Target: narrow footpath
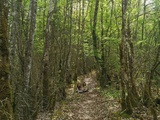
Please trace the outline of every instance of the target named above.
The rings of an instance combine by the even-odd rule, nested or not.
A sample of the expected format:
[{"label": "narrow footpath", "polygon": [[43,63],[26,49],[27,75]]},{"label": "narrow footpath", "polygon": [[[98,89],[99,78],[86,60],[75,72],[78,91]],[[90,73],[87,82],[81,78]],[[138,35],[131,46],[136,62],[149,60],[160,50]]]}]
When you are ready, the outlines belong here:
[{"label": "narrow footpath", "polygon": [[[63,105],[58,105],[56,106],[61,106],[55,111],[54,118],[53,120],[114,120],[113,115],[114,117],[113,113],[115,113],[120,107],[118,102],[112,99],[108,99],[104,97],[104,96],[100,94],[98,86],[96,81],[94,75],[90,75],[86,76],[81,77],[83,78],[78,78],[84,81],[87,85],[89,89],[89,91],[84,93],[76,93],[74,89],[74,92],[72,86],[71,88],[67,90],[67,97],[66,101],[64,101]],[[118,119],[117,117],[116,120]]]}]

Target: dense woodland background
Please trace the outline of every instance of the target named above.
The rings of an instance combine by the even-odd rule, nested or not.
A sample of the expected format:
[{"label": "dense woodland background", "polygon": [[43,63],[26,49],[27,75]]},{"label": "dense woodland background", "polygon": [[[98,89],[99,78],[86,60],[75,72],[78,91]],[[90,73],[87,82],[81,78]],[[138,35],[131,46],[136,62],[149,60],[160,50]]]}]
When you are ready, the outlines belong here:
[{"label": "dense woodland background", "polygon": [[159,110],[157,104],[160,104],[160,94],[159,90],[160,86],[160,4],[159,0],[0,0],[0,120],[35,120],[40,112],[41,110],[53,112],[56,103],[65,100],[66,96],[65,90],[69,84],[77,83],[77,77],[89,73],[94,70],[96,71],[97,81],[99,83],[101,90],[105,90],[110,87],[118,90],[121,95],[120,97],[121,111],[126,114],[130,115],[137,106],[144,106],[151,111],[154,120],[157,120],[157,111]]}]

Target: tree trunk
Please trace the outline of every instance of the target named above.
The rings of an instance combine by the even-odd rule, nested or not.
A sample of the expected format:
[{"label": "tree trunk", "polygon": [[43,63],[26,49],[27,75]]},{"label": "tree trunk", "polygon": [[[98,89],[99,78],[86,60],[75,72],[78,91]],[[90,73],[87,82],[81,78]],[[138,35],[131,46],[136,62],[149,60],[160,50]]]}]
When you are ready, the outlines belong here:
[{"label": "tree trunk", "polygon": [[31,77],[32,61],[33,46],[34,42],[34,37],[36,24],[36,20],[37,6],[37,0],[31,0],[30,3],[30,7],[28,15],[28,24],[29,22],[28,27],[29,25],[28,35],[26,39],[27,39],[26,42],[25,54],[24,63],[24,69],[23,84],[24,88],[23,86],[23,95],[25,98],[23,110],[22,115],[23,113],[23,119],[31,119],[31,117],[30,110],[31,112],[30,106],[31,108],[29,100],[30,96],[29,92],[30,86],[29,87]]},{"label": "tree trunk", "polygon": [[97,21],[97,17],[99,5],[99,0],[96,0],[95,7],[94,16],[93,23],[92,34],[93,44],[94,56],[98,64],[100,59],[98,56],[98,43],[97,42],[98,40],[96,32]]},{"label": "tree trunk", "polygon": [[[98,43],[98,37],[96,31],[97,21],[97,17],[99,5],[99,0],[96,0],[94,13],[93,24],[92,32],[93,46],[94,56],[96,61],[100,67],[99,78],[98,77],[100,84],[101,88],[105,88],[107,86],[105,85],[110,85],[110,78],[108,74],[107,73],[107,69],[105,65],[105,53],[104,44],[102,40],[101,41],[101,56],[99,56]],[[102,14],[101,17],[101,25],[103,25],[103,14],[101,13]],[[103,33],[104,31],[102,26],[101,37],[103,37]],[[103,9],[102,10],[103,12]]]},{"label": "tree trunk", "polygon": [[[49,57],[50,49],[51,37],[52,27],[53,27],[51,23],[52,23],[52,19],[53,15],[54,14],[56,9],[56,5],[57,1],[56,0],[54,4],[53,0],[50,0],[50,4],[49,8],[47,21],[45,35],[44,51],[43,60],[43,109],[49,109],[49,99],[51,99],[53,98],[50,98],[49,87],[49,81],[50,83],[49,79],[50,71],[49,63],[50,55]],[[54,109],[54,105],[52,106],[53,108],[51,109]]]},{"label": "tree trunk", "polygon": [[37,4],[37,0],[31,0],[30,3],[29,19],[29,28],[30,28],[28,32],[28,37],[26,43],[25,55],[24,68],[24,91],[28,92],[29,88],[30,76],[31,76],[32,60],[32,56],[33,50],[34,38],[36,23],[36,18]]},{"label": "tree trunk", "polygon": [[[120,57],[121,71],[120,69],[121,74],[121,78],[122,94],[122,101],[121,105],[122,107],[122,111],[124,111],[128,114],[131,114],[133,108],[131,107],[137,106],[138,100],[138,95],[136,89],[135,82],[133,78],[133,45],[131,39],[131,34],[130,25],[129,16],[125,16],[128,14],[126,14],[128,5],[128,0],[122,0],[122,39],[120,45]],[[128,26],[127,27],[127,22],[128,22]],[[128,18],[128,21],[127,20]]]},{"label": "tree trunk", "polygon": [[12,108],[11,101],[11,93],[9,77],[10,67],[9,62],[9,58],[8,41],[8,10],[7,6],[8,4],[6,0],[0,0],[0,85],[1,91],[0,98],[0,119],[3,120],[12,120],[13,118]]}]

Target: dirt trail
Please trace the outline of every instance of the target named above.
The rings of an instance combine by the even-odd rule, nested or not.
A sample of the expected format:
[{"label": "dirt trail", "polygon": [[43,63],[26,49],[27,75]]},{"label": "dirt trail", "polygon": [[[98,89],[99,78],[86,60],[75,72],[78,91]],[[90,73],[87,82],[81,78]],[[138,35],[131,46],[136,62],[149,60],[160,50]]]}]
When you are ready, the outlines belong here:
[{"label": "dirt trail", "polygon": [[[56,111],[53,120],[110,120],[110,118],[111,112],[110,114],[111,109],[114,109],[118,106],[115,106],[114,108],[114,102],[112,108],[110,107],[110,111],[108,108],[108,100],[99,94],[101,93],[98,92],[98,88],[95,80],[90,76],[89,77],[85,77],[84,80],[89,88],[89,92],[83,93],[75,93],[71,92],[72,90],[71,91],[72,87],[69,91],[68,89],[68,93],[70,93],[67,98],[63,105],[62,104],[60,108],[59,106],[59,110]],[[61,111],[60,113],[58,112]],[[116,104],[118,104],[117,102]]]},{"label": "dirt trail", "polygon": [[[148,109],[141,107],[135,109],[131,118],[124,118],[122,119],[119,112],[120,112],[121,108],[120,109],[120,104],[117,99],[114,98],[116,97],[108,96],[107,98],[99,92],[98,86],[94,75],[96,74],[92,74],[90,75],[82,76],[78,78],[81,81],[85,81],[89,89],[89,92],[81,93],[76,93],[75,90],[74,86],[72,86],[66,90],[67,94],[67,97],[65,101],[61,102],[57,102],[56,104],[54,113],[48,113],[44,112],[40,113],[40,114],[37,120],[141,120],[136,117],[143,118],[143,120],[153,120],[152,116]],[[108,87],[107,91],[110,89],[110,92],[113,90]],[[160,116],[157,117],[160,118]]]},{"label": "dirt trail", "polygon": [[89,92],[83,93],[81,94],[77,93],[74,97],[76,98],[73,101],[69,102],[70,103],[66,106],[68,109],[66,113],[66,119],[71,120],[102,120],[106,118],[107,120],[107,114],[109,114],[105,111],[107,111],[107,107],[105,106],[105,102],[108,102],[100,96],[95,88],[96,85],[93,81],[92,83],[92,79],[88,78],[87,78],[84,80],[90,88]]}]

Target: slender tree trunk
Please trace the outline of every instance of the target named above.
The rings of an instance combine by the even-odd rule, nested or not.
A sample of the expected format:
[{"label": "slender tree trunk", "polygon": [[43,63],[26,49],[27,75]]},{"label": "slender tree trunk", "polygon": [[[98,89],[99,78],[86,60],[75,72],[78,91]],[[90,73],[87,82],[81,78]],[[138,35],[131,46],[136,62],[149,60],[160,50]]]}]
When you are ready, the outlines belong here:
[{"label": "slender tree trunk", "polygon": [[94,14],[93,24],[92,33],[93,45],[94,55],[97,62],[99,63],[99,59],[100,59],[98,56],[98,41],[97,43],[98,39],[96,32],[97,21],[97,17],[99,5],[99,0],[96,0]]},{"label": "slender tree trunk", "polygon": [[37,4],[37,0],[31,0],[30,3],[29,19],[29,28],[30,28],[28,32],[28,37],[26,43],[25,57],[24,70],[24,91],[26,91],[26,93],[29,89],[29,84],[31,75],[32,61],[33,46],[34,42],[34,38],[36,23],[36,18]]},{"label": "slender tree trunk", "polygon": [[0,119],[3,120],[12,120],[13,118],[12,108],[11,101],[11,93],[9,77],[10,68],[9,61],[9,57],[8,40],[8,8],[7,6],[8,4],[6,0],[0,0],[0,90],[1,94],[0,95]]},{"label": "slender tree trunk", "polygon": [[[99,78],[100,86],[103,88],[105,88],[107,84],[109,84],[110,79],[108,75],[107,74],[107,70],[105,66],[105,61],[104,57],[105,59],[104,48],[102,40],[101,43],[101,57],[99,57],[98,46],[98,37],[96,31],[97,21],[97,17],[99,6],[99,0],[96,0],[94,14],[93,22],[92,26],[93,24],[92,32],[93,46],[94,56],[96,61],[100,66],[100,73]],[[101,24],[103,24],[102,20],[103,21],[102,16],[101,15]],[[103,35],[103,29],[102,27],[101,38]]]},{"label": "slender tree trunk", "polygon": [[81,25],[80,20],[80,14],[81,16],[80,12],[81,10],[79,2],[78,0],[76,7],[79,8],[80,8],[79,11],[75,11],[76,13],[75,12],[76,16],[76,20],[77,20],[76,26],[78,26],[78,30],[74,32],[76,33],[73,34],[77,35],[75,37],[76,40],[77,38],[76,52],[75,66],[74,70],[75,68],[73,78],[74,82],[77,82],[77,78],[79,74],[78,72],[79,64],[78,66],[79,62],[79,58],[80,46],[80,36],[79,38],[80,30],[80,23]]},{"label": "slender tree trunk", "polygon": [[139,20],[140,8],[141,10],[140,2],[142,1],[138,0],[138,7],[137,5],[138,11],[136,19],[136,23],[135,30],[133,38],[133,40],[137,41],[138,29]]},{"label": "slender tree trunk", "polygon": [[[47,21],[46,30],[45,40],[44,47],[43,63],[43,109],[46,109],[49,102],[49,52],[50,38],[50,33],[51,35],[50,30],[51,25],[50,24],[51,20],[50,11],[49,12],[49,17]],[[50,5],[52,5],[51,3]]]},{"label": "slender tree trunk", "polygon": [[82,56],[83,64],[82,68],[83,70],[83,74],[86,74],[87,70],[86,72],[86,58],[84,50],[84,34],[82,33],[84,33],[85,19],[84,13],[86,12],[84,12],[85,6],[85,0],[83,0],[82,3],[82,27],[81,25],[82,28],[81,33],[82,47]]},{"label": "slender tree trunk", "polygon": [[144,32],[145,27],[145,23],[146,15],[146,0],[144,0],[143,9],[143,14],[144,12],[143,16],[142,27],[142,40],[144,40],[144,34],[145,30]]},{"label": "slender tree trunk", "polygon": [[71,52],[72,38],[72,27],[73,27],[72,23],[72,19],[73,15],[72,17],[73,9],[73,1],[71,0],[70,4],[69,15],[70,16],[69,21],[69,46],[67,55],[66,60],[66,66],[67,70],[66,75],[66,80],[67,84],[71,84],[72,82],[71,67]]},{"label": "slender tree trunk", "polygon": [[25,54],[24,63],[24,68],[23,85],[24,86],[23,89],[24,92],[23,93],[25,97],[26,100],[24,104],[25,104],[23,108],[23,119],[31,119],[31,114],[29,113],[30,111],[30,106],[29,97],[30,99],[29,90],[30,87],[29,86],[31,77],[32,61],[33,46],[34,42],[34,37],[36,24],[36,20],[37,6],[37,0],[31,0],[30,3],[29,15],[28,22],[29,23],[28,26],[29,26],[28,35],[26,39],[27,39],[26,42]]},{"label": "slender tree trunk", "polygon": [[[122,101],[121,105],[122,107],[122,111],[124,111],[129,114],[133,113],[132,112],[133,107],[137,105],[138,97],[138,95],[136,91],[135,82],[133,78],[133,45],[131,41],[131,32],[130,27],[129,16],[126,14],[129,1],[127,0],[122,0],[122,39],[120,45],[120,53],[121,73],[121,77],[122,95]],[[128,26],[127,27],[127,22],[128,22]],[[128,21],[127,20],[128,18]]]},{"label": "slender tree trunk", "polygon": [[10,39],[10,69],[11,71],[10,76],[12,88],[13,104],[12,102],[13,106],[14,119],[19,119],[20,117],[20,113],[19,109],[21,104],[22,103],[18,101],[21,99],[19,92],[20,93],[22,90],[22,81],[23,80],[19,79],[21,75],[21,68],[19,64],[20,63],[19,58],[21,58],[21,56],[19,56],[18,57],[20,49],[18,52],[19,47],[18,47],[22,40],[22,36],[21,29],[22,27],[20,18],[22,2],[21,0],[12,0],[11,12],[12,20],[11,24]]},{"label": "slender tree trunk", "polygon": [[[49,63],[50,55],[49,57],[50,49],[51,38],[52,32],[51,34],[53,25],[50,23],[52,23],[52,19],[54,12],[55,14],[56,9],[57,1],[55,1],[55,4],[53,0],[50,0],[50,4],[49,8],[47,21],[45,35],[44,53],[43,58],[43,109],[48,109],[50,108],[49,99],[51,99],[53,98],[50,98],[49,87],[49,81],[50,83],[49,79],[50,71]],[[54,105],[52,106],[53,108],[51,109],[54,109]]]},{"label": "slender tree trunk", "polygon": [[92,32],[93,46],[94,55],[95,59],[98,64],[100,63],[100,68],[101,66],[100,73],[98,76],[101,77],[99,79],[100,85],[103,89],[105,86],[104,81],[105,81],[104,77],[105,78],[104,72],[105,74],[105,69],[102,64],[103,64],[100,57],[98,55],[98,39],[96,31],[97,21],[97,17],[99,6],[99,0],[96,0],[94,11],[94,16],[92,26],[93,24],[92,28]]}]

